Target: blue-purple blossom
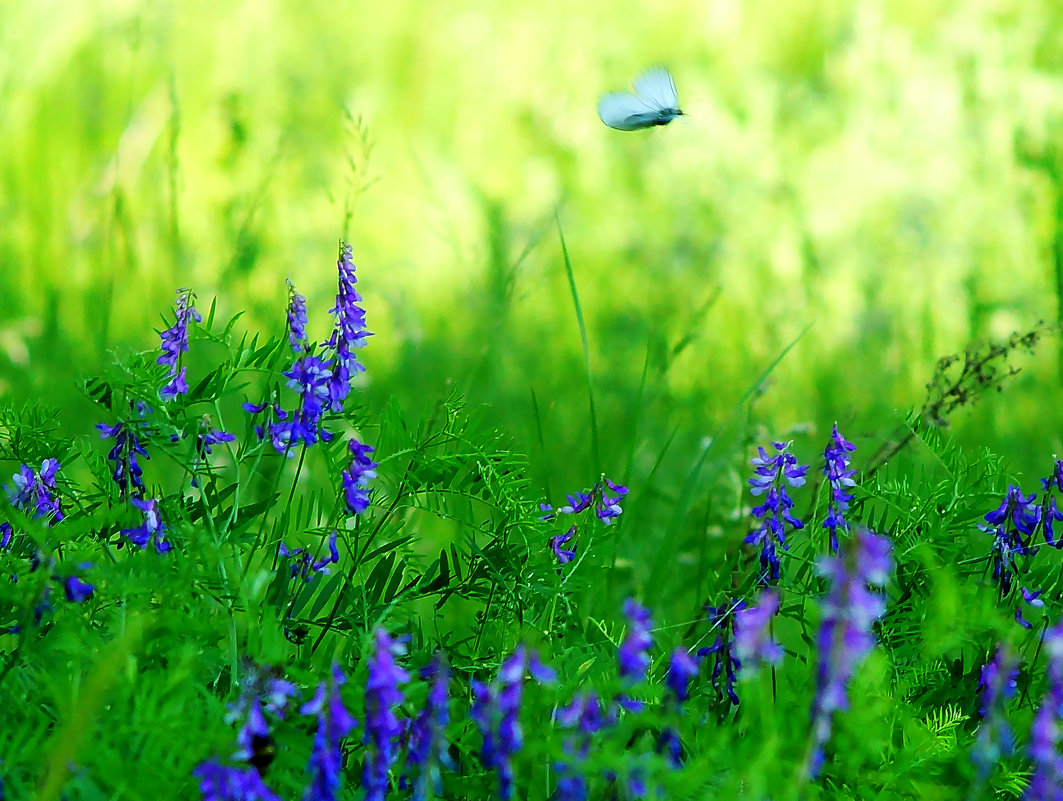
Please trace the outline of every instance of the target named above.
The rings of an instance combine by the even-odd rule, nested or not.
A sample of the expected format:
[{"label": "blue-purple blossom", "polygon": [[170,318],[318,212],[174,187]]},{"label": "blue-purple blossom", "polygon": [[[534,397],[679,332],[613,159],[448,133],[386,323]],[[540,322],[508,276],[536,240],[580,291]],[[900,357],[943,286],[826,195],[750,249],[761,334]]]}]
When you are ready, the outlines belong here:
[{"label": "blue-purple blossom", "polygon": [[335,355],[335,366],[328,382],[329,407],[335,412],[342,411],[344,402],[349,392],[352,377],[365,371],[365,367],[357,359],[355,351],[365,346],[367,337],[373,334],[366,329],[366,312],[359,304],[363,299],[354,287],[357,282],[351,246],[342,242],[340,257],[337,263],[338,273],[338,290],[335,306],[329,311],[337,317],[334,330],[326,345]]},{"label": "blue-purple blossom", "polygon": [[[740,702],[736,689],[737,675],[743,664],[736,653],[734,630],[736,615],[747,607],[745,600],[739,600],[726,607],[706,607],[707,617],[710,627],[710,632],[715,631],[717,636],[711,645],[701,649],[696,653],[700,657],[710,657],[712,661],[712,669],[710,673],[711,684],[716,693],[717,701],[724,702],[725,697],[728,705],[738,706]],[[722,688],[720,681],[723,676],[724,682]]]},{"label": "blue-purple blossom", "polygon": [[[1043,608],[1045,604],[1044,600],[1040,598],[1044,591],[1043,589],[1032,591],[1024,587],[1020,587],[1023,602],[1033,608]],[[1020,604],[1015,607],[1015,620],[1022,626],[1027,629],[1032,629],[1032,624],[1023,617],[1022,610],[1022,605]]]},{"label": "blue-purple blossom", "polygon": [[698,674],[698,667],[697,663],[686,649],[680,646],[675,649],[672,653],[666,677],[666,684],[677,704],[683,704],[689,696],[689,682]]},{"label": "blue-purple blossom", "polygon": [[855,484],[853,477],[856,471],[850,467],[850,455],[855,449],[855,445],[844,438],[839,432],[836,422],[832,430],[831,438],[824,452],[824,464],[823,473],[831,489],[831,496],[828,502],[827,514],[822,526],[830,531],[830,551],[837,554],[838,548],[838,531],[847,531],[849,525],[845,515],[853,498],[849,491]]},{"label": "blue-purple blossom", "polygon": [[1059,492],[1063,492],[1063,460],[1055,460],[1052,474],[1041,480],[1044,493],[1040,510],[1042,531],[1047,544],[1057,548],[1063,548],[1063,540],[1057,540],[1053,524],[1063,521],[1063,511],[1058,508],[1055,495],[1051,494],[1053,489]]},{"label": "blue-purple blossom", "polygon": [[374,637],[374,651],[369,661],[365,701],[365,749],[362,784],[367,801],[384,801],[388,789],[390,769],[396,758],[398,739],[402,731],[402,725],[395,713],[396,707],[403,702],[404,696],[397,686],[408,681],[410,675],[395,663],[395,657],[403,654],[406,650],[390,637],[383,628],[377,628]]},{"label": "blue-purple blossom", "polygon": [[249,768],[226,766],[214,760],[200,764],[192,773],[200,779],[200,791],[204,801],[280,801],[279,797],[266,787],[261,777],[254,768]]},{"label": "blue-purple blossom", "polygon": [[1025,801],[1060,801],[1063,797],[1063,757],[1060,753],[1061,738],[1060,723],[1063,718],[1063,620],[1046,631],[1044,639],[1044,647],[1049,661],[1047,673],[1047,687],[1045,696],[1031,726],[1029,745],[1029,754],[1034,764],[1034,772],[1024,797]]},{"label": "blue-purple blossom", "polygon": [[64,518],[56,492],[56,474],[61,465],[57,459],[45,459],[42,463],[40,471],[36,472],[25,464],[21,465],[19,472],[12,476],[14,487],[5,487],[9,493],[9,501],[17,509],[33,509],[33,518],[48,518],[51,524],[59,522]]},{"label": "blue-purple blossom", "polygon": [[357,724],[344,705],[338,689],[347,681],[338,665],[333,665],[331,681],[322,681],[313,699],[301,707],[300,714],[316,716],[318,724],[314,738],[308,771],[311,775],[311,783],[302,801],[337,801],[341,781],[342,761],[341,742]]},{"label": "blue-purple blossom", "polygon": [[288,278],[287,283],[289,294],[289,301],[287,317],[288,336],[292,351],[297,355],[309,349],[306,331],[307,319],[306,298],[296,291],[293,282]]},{"label": "blue-purple blossom", "polygon": [[121,530],[121,534],[140,549],[145,549],[150,542],[158,553],[166,553],[172,548],[172,544],[165,540],[165,528],[159,512],[159,501],[155,499],[144,500],[136,497],[130,499],[131,504],[143,514],[143,521],[140,526]]},{"label": "blue-purple blossom", "polygon": [[13,527],[11,523],[6,521],[0,524],[0,549],[6,549],[11,543],[13,536]]},{"label": "blue-purple blossom", "polygon": [[577,531],[577,526],[572,526],[568,531],[563,534],[556,535],[550,538],[549,543],[550,547],[558,561],[559,564],[565,564],[573,560],[575,556],[575,546],[571,549],[567,549],[560,547],[572,540]]},{"label": "blue-purple blossom", "polygon": [[650,663],[649,650],[654,643],[651,632],[652,622],[649,611],[634,600],[629,598],[624,603],[623,612],[628,622],[628,631],[617,652],[620,677],[631,684],[644,681]]},{"label": "blue-purple blossom", "polygon": [[279,555],[292,560],[290,567],[292,578],[300,574],[304,581],[309,582],[318,574],[329,574],[328,565],[338,563],[339,555],[337,544],[338,531],[332,530],[328,542],[329,555],[318,560],[305,548],[289,549],[282,541],[278,550]]},{"label": "blue-purple blossom", "polygon": [[[232,758],[254,763],[257,744],[267,741],[272,734],[265,713],[283,718],[289,700],[296,695],[297,689],[293,683],[256,666],[251,666],[242,684],[241,694],[236,701],[229,705],[226,717],[228,723],[240,722],[237,737],[238,749]],[[265,768],[256,764],[261,772]]]},{"label": "blue-purple blossom", "polygon": [[567,495],[568,503],[554,510],[551,505],[544,503],[540,504],[540,508],[544,513],[539,519],[545,521],[552,520],[558,515],[577,515],[590,508],[594,508],[596,517],[608,526],[623,512],[619,504],[629,490],[626,486],[613,482],[603,475],[597,484],[587,492],[579,492]]},{"label": "blue-purple blossom", "polygon": [[871,625],[884,614],[886,607],[883,595],[870,589],[884,587],[892,570],[891,541],[864,529],[858,529],[846,553],[821,559],[819,563],[820,572],[830,581],[830,589],[822,604],[823,617],[817,640],[817,650],[820,660],[817,668],[815,697],[811,713],[814,747],[810,770],[811,775],[818,775],[824,758],[823,748],[830,738],[833,718],[836,711],[848,708],[847,686],[856,668],[876,644]]},{"label": "blue-purple blossom", "polygon": [[326,409],[329,395],[329,385],[334,363],[309,353],[300,357],[283,375],[288,378],[287,386],[294,390],[299,397],[299,406],[292,414],[277,415],[277,421],[269,425],[271,441],[275,449],[289,457],[294,455],[293,450],[301,443],[309,447],[314,445],[319,440],[326,442],[333,438],[333,434],[322,427],[322,417]]},{"label": "blue-purple blossom", "polygon": [[491,687],[473,678],[473,703],[470,715],[479,728],[483,741],[480,757],[484,767],[495,770],[499,780],[499,795],[502,801],[508,801],[513,795],[514,786],[513,757],[523,746],[523,732],[519,718],[526,672],[540,683],[552,683],[556,677],[552,670],[543,665],[536,654],[527,652],[524,646],[518,646],[514,654],[505,660],[500,667],[496,682]]},{"label": "blue-purple blossom", "polygon": [[582,692],[577,694],[569,704],[558,709],[556,720],[560,726],[574,732],[565,739],[564,752],[567,760],[554,764],[558,777],[554,797],[555,801],[586,801],[589,792],[583,764],[588,756],[594,734],[612,723],[613,719],[607,715],[599,698],[594,692]]},{"label": "blue-purple blossom", "polygon": [[751,510],[754,517],[761,521],[759,528],[744,539],[747,544],[754,544],[760,546],[760,562],[761,570],[757,580],[764,587],[778,582],[780,565],[776,549],[777,544],[787,550],[786,533],[787,526],[795,530],[803,528],[804,523],[790,512],[794,504],[787,492],[786,486],[798,487],[804,484],[808,466],[799,466],[795,457],[789,453],[790,443],[772,442],[777,454],[770,456],[763,447],[758,447],[758,456],[753,458],[754,474],[749,483],[753,496],[765,495],[764,502]]},{"label": "blue-purple blossom", "polygon": [[75,603],[81,603],[90,598],[95,590],[95,585],[89,584],[76,575],[70,575],[62,580],[65,595],[68,601]]},{"label": "blue-purple blossom", "polygon": [[1013,736],[1006,719],[1007,701],[1017,693],[1018,666],[1005,646],[999,646],[992,659],[983,666],[980,674],[979,689],[981,696],[979,715],[981,719],[972,756],[981,780],[985,779],[1000,757],[1012,753],[1014,746]]},{"label": "blue-purple blossom", "polygon": [[96,428],[101,432],[101,438],[114,437],[115,443],[107,455],[113,466],[112,478],[118,486],[122,496],[142,496],[145,491],[145,486],[142,479],[142,469],[138,462],[137,455],[142,456],[146,459],[150,458],[140,442],[134,429],[125,423],[120,422],[111,427],[106,424],[97,424]]},{"label": "blue-purple blossom", "polygon": [[189,288],[178,289],[178,295],[175,305],[175,324],[160,333],[162,355],[157,359],[158,363],[169,368],[168,383],[160,389],[160,396],[163,401],[172,401],[178,394],[187,394],[186,368],[178,365],[181,353],[188,351],[188,323],[190,319],[199,322],[203,319],[194,306],[194,295]]},{"label": "blue-purple blossom", "polygon": [[980,527],[985,531],[994,535],[992,550],[993,578],[997,583],[1002,597],[1010,596],[1014,577],[1020,570],[1017,559],[1021,556],[1029,556],[1036,552],[1036,547],[1032,546],[1031,542],[1040,519],[1040,508],[1034,503],[1036,495],[1024,496],[1018,487],[1010,484],[1000,507],[984,515],[988,525]]},{"label": "blue-purple blossom", "polygon": [[783,656],[782,648],[771,636],[770,623],[778,612],[780,599],[777,591],[765,590],[760,596],[756,606],[739,609],[735,612],[733,629],[735,654],[740,662],[748,671],[752,671],[764,663],[775,665],[781,661]]},{"label": "blue-purple blossom", "polygon": [[[204,417],[196,438],[195,448],[196,454],[191,466],[193,471],[198,471],[201,463],[205,462],[207,456],[211,455],[216,444],[235,441],[235,435],[212,427],[209,422],[209,418]],[[193,487],[199,486],[197,479],[194,474],[191,482]]]},{"label": "blue-purple blossom", "polygon": [[428,783],[431,779],[436,788],[436,796],[441,794],[440,765],[450,765],[445,730],[450,719],[448,705],[448,686],[450,671],[443,657],[439,655],[421,671],[421,678],[431,681],[424,707],[410,725],[409,733],[408,762],[419,770],[413,784],[412,801],[424,801],[428,794]]},{"label": "blue-purple blossom", "polygon": [[366,511],[369,505],[371,491],[368,487],[370,481],[377,476],[375,468],[379,465],[367,455],[374,451],[373,447],[362,443],[352,437],[348,444],[351,460],[349,464],[342,472],[341,479],[343,488],[346,507],[350,514],[360,514]]}]

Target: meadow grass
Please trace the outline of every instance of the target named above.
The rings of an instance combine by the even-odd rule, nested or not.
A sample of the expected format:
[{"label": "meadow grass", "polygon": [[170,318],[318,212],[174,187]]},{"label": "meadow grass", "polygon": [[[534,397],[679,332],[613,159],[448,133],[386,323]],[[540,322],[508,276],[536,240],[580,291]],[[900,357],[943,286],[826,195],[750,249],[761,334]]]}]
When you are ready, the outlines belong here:
[{"label": "meadow grass", "polygon": [[[109,0],[52,11],[36,3],[0,8],[0,199],[0,464],[4,478],[0,656],[0,780],[5,798],[486,798],[921,798],[1050,797],[1061,674],[1055,515],[1063,282],[1058,11],[1055,5],[798,2],[603,4],[504,9],[494,4],[139,4]],[[689,119],[632,136],[605,129],[594,116],[596,97],[655,61],[669,64]],[[351,241],[371,330],[365,372],[339,376],[332,249],[338,237]],[[310,315],[295,348],[282,328],[287,276]],[[188,319],[189,350],[171,304],[179,287],[194,288],[203,320]],[[781,452],[810,467],[805,479],[756,473]],[[823,463],[833,424],[856,448],[835,452],[833,485]],[[132,481],[130,436],[142,443],[143,486]],[[890,542],[889,570],[874,569],[877,535]],[[844,515],[836,558],[825,522]],[[293,418],[312,397],[325,408]]]}]

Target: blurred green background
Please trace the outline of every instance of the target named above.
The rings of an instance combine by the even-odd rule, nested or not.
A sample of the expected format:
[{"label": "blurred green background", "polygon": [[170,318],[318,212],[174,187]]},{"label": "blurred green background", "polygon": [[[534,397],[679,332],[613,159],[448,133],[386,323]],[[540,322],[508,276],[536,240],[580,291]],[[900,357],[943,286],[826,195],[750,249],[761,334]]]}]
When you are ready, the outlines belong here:
[{"label": "blurred green background", "polygon": [[[923,397],[937,357],[1059,317],[1058,259],[1063,251],[1063,181],[1057,149],[1063,126],[1063,6],[1055,2],[731,0],[506,4],[494,2],[143,2],[97,1],[0,3],[0,394],[57,405],[75,434],[97,421],[74,385],[118,349],[152,349],[177,286],[192,286],[205,310],[216,295],[223,317],[246,309],[246,330],[281,330],[288,274],[309,300],[313,332],[324,338],[334,294],[337,239],[351,240],[373,337],[365,353],[369,407],[395,399],[414,417],[456,389],[515,436],[551,495],[593,484],[599,470],[674,500],[702,449],[728,419],[739,442],[796,437],[803,461],[817,459],[835,419],[866,456]],[[1057,342],[1046,340],[1007,390],[956,416],[954,430],[963,443],[997,449],[1029,483],[1061,448]],[[656,62],[671,68],[688,117],[664,128],[627,134],[609,129],[596,118],[596,100]],[[592,454],[583,354],[558,233],[562,226],[587,325],[601,443],[600,460]],[[762,373],[797,339],[750,404],[733,413]]]}]

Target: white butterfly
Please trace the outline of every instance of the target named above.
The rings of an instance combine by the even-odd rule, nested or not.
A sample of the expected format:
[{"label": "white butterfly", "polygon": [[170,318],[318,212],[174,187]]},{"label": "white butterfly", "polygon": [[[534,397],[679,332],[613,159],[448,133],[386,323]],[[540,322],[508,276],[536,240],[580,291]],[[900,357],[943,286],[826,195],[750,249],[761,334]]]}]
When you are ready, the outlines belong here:
[{"label": "white butterfly", "polygon": [[650,68],[633,81],[634,94],[623,92],[614,92],[603,95],[598,104],[598,113],[604,124],[615,129],[628,131],[667,124],[684,113],[679,107],[677,92],[673,78],[664,67],[657,66]]}]

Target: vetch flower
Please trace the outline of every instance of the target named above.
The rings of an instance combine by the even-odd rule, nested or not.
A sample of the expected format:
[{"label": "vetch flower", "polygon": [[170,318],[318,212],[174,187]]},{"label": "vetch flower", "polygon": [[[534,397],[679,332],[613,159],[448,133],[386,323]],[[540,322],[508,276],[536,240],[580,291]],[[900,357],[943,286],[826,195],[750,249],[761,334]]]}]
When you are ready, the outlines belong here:
[{"label": "vetch flower", "polygon": [[288,702],[297,692],[295,685],[269,670],[251,664],[242,683],[240,697],[227,708],[226,723],[240,722],[237,737],[238,749],[232,758],[250,763],[263,776],[274,758],[272,752],[262,747],[273,740],[266,713],[283,718]]},{"label": "vetch flower", "polygon": [[603,475],[590,491],[566,495],[569,503],[554,510],[551,505],[544,503],[540,504],[540,508],[544,513],[539,519],[545,521],[552,520],[558,515],[577,515],[593,507],[597,518],[608,526],[623,513],[619,502],[628,494],[628,487],[614,482]]},{"label": "vetch flower", "polygon": [[200,764],[192,773],[200,779],[200,791],[204,801],[280,801],[280,798],[266,787],[257,771],[252,768],[239,768],[225,765],[213,760]]},{"label": "vetch flower", "polygon": [[1012,753],[1014,746],[1013,736],[1006,719],[1007,700],[1014,697],[1017,691],[1018,666],[1005,646],[998,646],[992,659],[983,666],[980,675],[979,688],[981,695],[979,714],[981,720],[972,754],[981,781],[985,780],[1000,757]]},{"label": "vetch flower", "polygon": [[355,351],[365,346],[367,337],[373,334],[366,329],[366,312],[359,304],[363,299],[354,287],[357,282],[351,246],[344,242],[341,246],[340,258],[337,263],[339,281],[335,307],[329,310],[336,318],[335,326],[331,337],[325,345],[335,354],[335,365],[328,382],[329,408],[336,413],[342,411],[344,402],[349,393],[351,378],[367,369],[357,359]]},{"label": "vetch flower", "polygon": [[95,590],[95,586],[86,582],[76,575],[70,575],[62,580],[65,595],[68,601],[75,603],[81,603],[90,598]]},{"label": "vetch flower", "polygon": [[1020,571],[1017,559],[1021,556],[1029,556],[1036,552],[1036,548],[1030,544],[1041,516],[1039,507],[1034,503],[1036,495],[1024,496],[1018,487],[1010,484],[1003,500],[998,508],[986,514],[984,518],[989,525],[979,527],[995,536],[992,548],[993,579],[998,583],[1001,598],[1009,596],[1012,590],[1014,576]]},{"label": "vetch flower", "polygon": [[[649,611],[630,598],[625,601],[623,612],[628,622],[628,629],[625,637],[618,649],[617,656],[620,679],[627,685],[634,685],[645,680],[650,663],[649,650],[654,643],[651,632],[652,622]],[[636,712],[642,709],[642,703],[622,693],[617,699],[624,708]]]},{"label": "vetch flower", "polygon": [[565,741],[564,752],[567,760],[555,764],[558,778],[554,797],[555,801],[585,801],[588,797],[588,788],[583,765],[587,758],[594,734],[609,725],[612,721],[605,711],[598,696],[593,692],[579,692],[569,704],[558,709],[556,718],[558,725],[573,732]]},{"label": "vetch flower", "polygon": [[[214,445],[235,440],[235,436],[222,430],[213,428],[206,415],[201,422],[199,434],[197,434],[195,448],[196,454],[191,466],[194,473],[199,470],[200,465],[206,462],[206,457],[212,454]],[[193,487],[199,486],[197,479],[194,474],[191,482]]]},{"label": "vetch flower", "polygon": [[1063,757],[1060,753],[1061,738],[1060,723],[1063,718],[1063,620],[1047,631],[1044,638],[1044,648],[1049,660],[1047,675],[1047,688],[1045,696],[1031,726],[1029,745],[1029,754],[1034,763],[1034,772],[1024,798],[1028,801],[1059,801],[1063,796]]},{"label": "vetch flower", "polygon": [[113,437],[116,442],[107,455],[113,465],[112,477],[123,496],[142,496],[145,491],[145,486],[142,479],[142,469],[137,460],[138,454],[146,459],[150,458],[138,439],[137,432],[125,423],[120,422],[112,426],[98,423],[96,427],[101,433],[101,438]]},{"label": "vetch flower", "polygon": [[[736,652],[736,646],[734,628],[737,614],[747,607],[745,600],[739,600],[726,607],[706,607],[710,631],[716,630],[716,637],[712,645],[701,649],[696,653],[700,657],[711,657],[713,665],[710,674],[711,684],[716,693],[718,702],[725,703],[724,709],[731,705],[737,706],[741,703],[735,687],[737,680],[738,671],[742,668],[742,663]],[[720,685],[721,676],[724,677],[724,685]]]},{"label": "vetch flower", "polygon": [[172,544],[165,540],[165,528],[159,513],[159,503],[157,499],[144,500],[135,497],[130,499],[131,504],[143,514],[143,521],[141,525],[134,528],[124,529],[120,533],[141,549],[146,548],[150,542],[154,547],[157,553],[165,553],[172,549]]},{"label": "vetch flower", "polygon": [[853,477],[857,471],[850,468],[850,455],[855,449],[855,445],[845,439],[839,432],[836,422],[832,430],[831,438],[825,449],[823,474],[831,488],[831,496],[828,502],[827,514],[822,526],[830,531],[830,548],[832,553],[838,553],[838,531],[847,531],[849,525],[845,515],[853,498],[849,491],[855,484]]},{"label": "vetch flower", "polygon": [[341,741],[358,724],[344,707],[338,688],[347,681],[338,665],[333,665],[331,681],[322,681],[313,699],[301,708],[301,714],[317,716],[317,724],[308,771],[311,775],[311,784],[304,796],[304,801],[337,801],[341,781],[342,759]]},{"label": "vetch flower", "polygon": [[[1021,593],[1024,602],[1032,608],[1043,608],[1045,604],[1044,600],[1039,597],[1043,594],[1043,590],[1032,591],[1022,586]],[[1027,629],[1032,629],[1032,624],[1025,619],[1022,614],[1021,604],[1016,606],[1015,615],[1015,620],[1022,626]]]},{"label": "vetch flower", "polygon": [[11,505],[18,509],[34,508],[34,518],[48,518],[50,525],[59,522],[64,518],[56,492],[56,474],[61,465],[57,459],[44,459],[39,472],[35,472],[25,464],[21,465],[19,472],[12,476],[14,488],[7,488]]},{"label": "vetch flower", "polygon": [[790,443],[772,442],[777,454],[770,456],[763,447],[758,447],[758,456],[753,458],[754,476],[748,481],[754,496],[765,495],[765,501],[752,509],[753,516],[761,522],[759,528],[744,539],[745,543],[759,545],[761,570],[758,580],[761,585],[768,586],[778,582],[780,566],[776,544],[787,550],[786,533],[787,526],[795,530],[803,528],[804,523],[790,512],[794,505],[785,487],[798,487],[804,484],[808,466],[799,466],[795,457],[789,453]]},{"label": "vetch flower", "polygon": [[519,646],[514,653],[502,663],[495,683],[491,687],[473,679],[472,686],[474,699],[470,715],[479,728],[483,741],[480,756],[483,767],[496,770],[499,782],[499,795],[502,801],[508,801],[513,796],[514,786],[513,758],[523,745],[523,732],[519,718],[526,672],[540,683],[552,683],[556,678],[552,670],[543,665],[536,654],[527,652],[524,646]]},{"label": "vetch flower", "polygon": [[307,319],[306,298],[296,291],[293,283],[289,277],[287,283],[289,294],[289,302],[287,316],[288,335],[292,351],[297,355],[309,349],[306,331]]},{"label": "vetch flower", "polygon": [[292,559],[290,567],[292,578],[300,574],[305,582],[309,582],[318,574],[329,574],[328,565],[338,563],[339,555],[337,544],[338,531],[332,530],[328,541],[329,555],[324,558],[315,560],[314,556],[306,549],[298,548],[291,550],[282,542],[279,546],[279,556]]},{"label": "vetch flower", "polygon": [[269,425],[271,440],[275,449],[289,457],[294,456],[293,449],[301,443],[309,447],[319,440],[326,442],[333,438],[333,434],[322,427],[322,417],[326,408],[329,392],[329,384],[334,364],[312,354],[304,354],[283,375],[289,379],[287,385],[299,395],[299,407],[291,414],[277,415],[277,421]]},{"label": "vetch flower", "polygon": [[360,442],[356,439],[352,438],[347,445],[351,456],[351,461],[342,473],[341,478],[347,511],[352,514],[361,514],[368,509],[371,491],[368,487],[369,482],[378,475],[375,469],[379,464],[372,461],[368,454],[373,452],[374,448]]},{"label": "vetch flower", "polygon": [[781,646],[771,638],[770,624],[779,610],[779,596],[777,591],[765,590],[760,596],[756,606],[739,608],[734,615],[734,649],[739,662],[749,670],[753,670],[763,663],[775,665],[781,661],[783,654]]},{"label": "vetch flower", "polygon": [[397,686],[409,680],[409,674],[395,663],[395,657],[403,654],[406,650],[390,637],[383,628],[377,628],[374,637],[374,651],[369,661],[365,706],[365,749],[362,785],[365,791],[367,801],[384,801],[387,794],[390,769],[395,760],[399,735],[402,731],[402,726],[395,713],[395,708],[402,703],[404,696]]},{"label": "vetch flower", "polygon": [[429,779],[433,781],[436,796],[441,795],[441,785],[440,766],[450,764],[445,735],[445,729],[449,721],[448,696],[447,688],[450,674],[449,668],[441,655],[437,655],[433,661],[421,671],[421,679],[431,680],[430,687],[424,707],[411,724],[409,734],[408,763],[417,767],[417,775],[413,784],[412,801],[422,801],[426,798]]},{"label": "vetch flower", "polygon": [[816,692],[811,713],[814,747],[810,768],[810,775],[817,776],[824,760],[823,748],[830,738],[833,718],[836,711],[848,708],[847,685],[856,668],[876,644],[871,625],[884,614],[886,607],[883,595],[868,588],[884,588],[892,568],[891,541],[864,529],[858,529],[846,554],[822,558],[819,563],[820,572],[830,580],[831,588],[822,603],[823,617],[817,640],[819,658],[816,679]]},{"label": "vetch flower", "polygon": [[[680,646],[672,652],[666,677],[666,685],[669,691],[669,703],[675,710],[676,714],[681,714],[683,703],[688,699],[690,682],[698,673],[698,665],[686,649]],[[657,753],[665,753],[672,768],[679,768],[682,763],[682,746],[678,731],[672,726],[665,726],[662,730],[657,743]]]},{"label": "vetch flower", "polygon": [[560,547],[569,542],[573,538],[577,531],[577,526],[572,526],[567,532],[551,537],[549,541],[550,546],[559,564],[565,564],[573,560],[575,556],[575,545],[571,550]]},{"label": "vetch flower", "polygon": [[178,289],[178,295],[175,305],[175,324],[160,333],[162,354],[156,362],[169,368],[168,383],[160,389],[160,396],[163,401],[172,401],[177,395],[188,393],[185,366],[178,367],[180,353],[188,351],[188,320],[199,322],[203,319],[194,306],[194,295],[189,288]]}]

